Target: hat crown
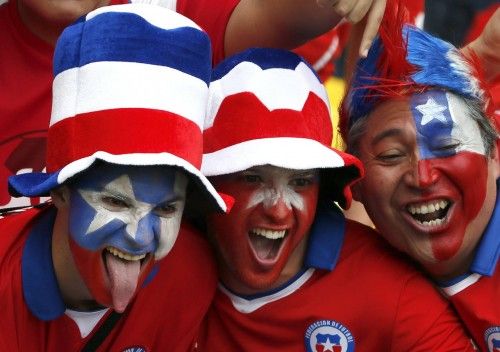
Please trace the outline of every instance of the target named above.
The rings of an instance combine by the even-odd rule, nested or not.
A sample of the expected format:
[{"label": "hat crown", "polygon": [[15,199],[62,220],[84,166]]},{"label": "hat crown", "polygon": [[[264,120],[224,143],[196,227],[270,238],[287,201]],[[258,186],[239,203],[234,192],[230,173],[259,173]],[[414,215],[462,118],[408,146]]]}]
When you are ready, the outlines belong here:
[{"label": "hat crown", "polygon": [[225,61],[214,69],[210,86],[206,121],[205,125],[204,152],[207,153],[236,144],[257,139],[287,137],[311,139],[326,145],[331,144],[332,132],[329,110],[329,104],[326,92],[313,69],[304,60],[294,53],[277,49],[250,49]]}]

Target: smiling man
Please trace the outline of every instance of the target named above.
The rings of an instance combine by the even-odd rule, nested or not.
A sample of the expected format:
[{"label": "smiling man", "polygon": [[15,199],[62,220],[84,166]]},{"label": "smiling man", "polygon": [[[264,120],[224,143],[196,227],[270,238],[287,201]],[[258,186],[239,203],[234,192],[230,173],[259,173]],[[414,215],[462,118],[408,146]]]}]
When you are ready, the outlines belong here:
[{"label": "smiling man", "polygon": [[48,139],[47,173],[28,173],[11,177],[9,185],[11,193],[17,196],[52,196],[53,203],[0,219],[0,257],[2,317],[0,324],[0,349],[14,351],[185,351],[189,349],[215,290],[216,274],[208,244],[187,224],[180,225],[187,197],[193,192],[203,209],[226,210],[226,204],[199,170],[202,156],[202,129],[211,70],[210,43],[208,37],[194,22],[174,12],[157,6],[133,4],[104,7],[90,13],[66,29],[58,41],[54,57],[54,95]]},{"label": "smiling man", "polygon": [[362,175],[361,163],[354,157],[331,148],[332,130],[326,92],[312,68],[294,53],[273,49],[250,49],[225,60],[215,68],[210,86],[207,120],[205,124],[202,171],[209,177],[218,191],[234,196],[235,202],[230,213],[209,215],[207,222],[207,231],[215,246],[221,283],[198,344],[203,351],[267,351],[277,348],[287,351],[472,351],[470,342],[446,301],[411,265],[400,258],[368,227],[345,219],[338,204],[347,208],[351,199],[349,185]]},{"label": "smiling man", "polygon": [[448,296],[482,350],[493,351],[493,341],[500,339],[500,279],[498,259],[500,254],[498,181],[500,176],[498,136],[488,98],[474,62],[470,62],[454,47],[411,26],[396,30],[398,20],[383,24],[380,37],[366,60],[360,61],[343,113],[349,150],[362,160],[366,168],[366,177],[353,188],[355,197],[362,202],[375,225],[385,239],[396,248],[412,257],[429,273]]}]

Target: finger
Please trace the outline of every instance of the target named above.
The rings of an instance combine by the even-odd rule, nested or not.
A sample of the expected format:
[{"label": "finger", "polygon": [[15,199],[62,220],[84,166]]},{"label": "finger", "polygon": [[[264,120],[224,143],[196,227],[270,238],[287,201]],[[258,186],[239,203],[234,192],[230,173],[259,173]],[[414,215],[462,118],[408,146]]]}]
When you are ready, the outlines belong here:
[{"label": "finger", "polygon": [[318,6],[323,7],[331,7],[339,0],[316,0]]},{"label": "finger", "polygon": [[368,12],[369,11],[372,4],[372,0],[368,1],[357,1],[355,5],[351,10],[349,14],[346,15],[346,19],[352,23],[356,23],[362,20]]},{"label": "finger", "polygon": [[369,49],[372,43],[378,32],[384,13],[386,4],[386,0],[374,0],[374,1],[367,15],[365,28],[363,34],[359,50],[359,55],[362,57],[366,57]]},{"label": "finger", "polygon": [[[347,17],[352,10],[355,6],[356,4],[356,0],[340,0],[336,2],[335,2],[332,7],[337,14],[343,17]],[[370,1],[371,3],[371,0],[358,0],[361,1]]]}]

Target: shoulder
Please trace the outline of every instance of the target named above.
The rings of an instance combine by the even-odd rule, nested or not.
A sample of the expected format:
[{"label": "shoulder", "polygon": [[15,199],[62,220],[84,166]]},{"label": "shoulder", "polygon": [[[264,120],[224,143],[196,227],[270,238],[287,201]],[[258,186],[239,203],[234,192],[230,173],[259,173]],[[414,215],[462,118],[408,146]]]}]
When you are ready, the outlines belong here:
[{"label": "shoulder", "polygon": [[16,248],[21,246],[25,239],[27,232],[36,216],[42,212],[42,209],[30,208],[20,212],[3,213],[0,217],[0,257],[4,259],[5,256]]},{"label": "shoulder", "polygon": [[[217,281],[217,275],[215,261],[211,248],[204,234],[191,225],[183,221],[177,239],[170,253],[160,261],[158,276],[168,277],[169,281],[176,279],[184,281],[176,284],[179,287],[184,284],[189,285],[194,285],[200,288],[215,289]],[[153,282],[160,281],[155,278]],[[191,280],[187,278],[194,278]]]}]

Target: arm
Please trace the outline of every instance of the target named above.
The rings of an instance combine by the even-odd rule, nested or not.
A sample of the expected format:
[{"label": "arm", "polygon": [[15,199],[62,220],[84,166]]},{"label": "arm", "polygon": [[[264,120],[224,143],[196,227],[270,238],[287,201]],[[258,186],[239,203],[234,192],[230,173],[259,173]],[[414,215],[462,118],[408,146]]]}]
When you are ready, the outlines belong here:
[{"label": "arm", "polygon": [[294,48],[336,26],[343,17],[353,22],[359,22],[363,17],[367,20],[363,35],[361,47],[359,51],[362,55],[366,53],[376,34],[385,9],[386,0],[266,0],[242,0],[236,7],[229,20],[226,30],[224,44],[226,56],[233,54],[246,48],[254,46]]},{"label": "arm", "polygon": [[471,49],[478,56],[482,63],[487,81],[491,82],[500,77],[500,9],[497,9],[484,28],[480,36],[466,46],[462,50],[466,56]]}]

